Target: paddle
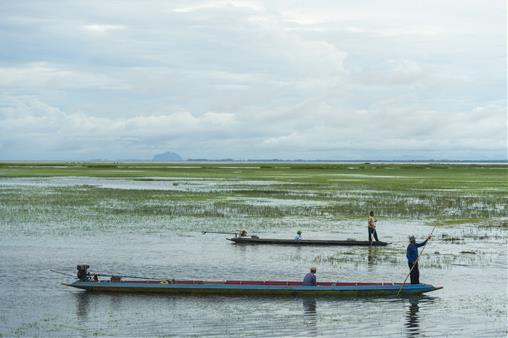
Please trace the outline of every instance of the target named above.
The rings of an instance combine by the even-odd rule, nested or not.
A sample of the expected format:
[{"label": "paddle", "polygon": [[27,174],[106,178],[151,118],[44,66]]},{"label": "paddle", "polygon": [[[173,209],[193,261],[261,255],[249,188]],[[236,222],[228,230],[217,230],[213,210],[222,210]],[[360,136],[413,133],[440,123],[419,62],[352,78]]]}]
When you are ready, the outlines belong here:
[{"label": "paddle", "polygon": [[[423,254],[426,247],[428,243],[424,246],[420,254],[412,266],[409,273],[407,275],[402,283],[402,284],[397,294],[397,296],[399,296],[401,291],[402,290],[404,285],[414,268],[418,262],[420,258]],[[427,239],[427,241],[428,241],[432,238],[432,235],[434,231],[437,226],[437,223],[436,223],[433,228],[430,234]]]}]

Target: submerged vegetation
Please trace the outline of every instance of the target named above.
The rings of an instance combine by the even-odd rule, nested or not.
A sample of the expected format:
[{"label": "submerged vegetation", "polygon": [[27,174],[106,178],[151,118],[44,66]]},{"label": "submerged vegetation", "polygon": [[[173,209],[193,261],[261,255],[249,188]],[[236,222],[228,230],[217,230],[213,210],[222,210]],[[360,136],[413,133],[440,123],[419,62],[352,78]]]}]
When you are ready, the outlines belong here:
[{"label": "submerged vegetation", "polygon": [[200,224],[204,220],[218,228],[240,223],[261,228],[283,226],[296,220],[302,225],[318,221],[322,223],[363,219],[370,209],[383,218],[422,220],[447,225],[470,223],[485,225],[505,225],[507,220],[508,167],[503,165],[397,164],[255,163],[189,163],[175,164],[107,163],[0,163],[0,224],[4,227],[30,225],[46,226],[53,231],[63,222],[69,230],[76,226],[86,231],[87,225],[97,225],[107,231],[141,222],[158,227],[179,227],[177,220],[185,218],[187,225]]}]

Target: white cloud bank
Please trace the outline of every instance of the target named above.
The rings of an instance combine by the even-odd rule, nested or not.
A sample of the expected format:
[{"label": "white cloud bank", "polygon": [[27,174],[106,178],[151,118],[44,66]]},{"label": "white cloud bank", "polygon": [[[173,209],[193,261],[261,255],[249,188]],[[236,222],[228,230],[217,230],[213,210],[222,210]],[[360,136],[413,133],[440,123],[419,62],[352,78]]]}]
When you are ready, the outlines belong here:
[{"label": "white cloud bank", "polygon": [[[506,145],[501,135],[506,132],[506,122],[501,118],[505,112],[502,104],[476,108],[466,113],[449,112],[425,111],[409,112],[405,115],[385,113],[382,119],[375,113],[367,111],[351,111],[342,116],[331,111],[317,114],[294,114],[289,117],[265,121],[267,128],[259,129],[259,123],[256,117],[227,113],[209,112],[199,115],[188,112],[178,112],[156,115],[142,115],[127,117],[99,117],[81,113],[64,112],[32,97],[19,97],[14,100],[2,97],[4,104],[0,109],[0,134],[4,135],[0,144],[2,153],[18,159],[19,154],[26,154],[27,158],[50,158],[56,154],[65,159],[101,158],[103,148],[107,148],[109,155],[115,158],[125,158],[126,152],[135,158],[149,158],[150,154],[166,148],[178,148],[183,153],[202,158],[213,152],[219,158],[231,156],[241,159],[246,151],[258,157],[274,153],[277,157],[293,153],[324,158],[356,154],[383,157],[388,153],[395,154],[397,158],[403,158],[409,154],[421,153],[427,156],[457,152],[462,155],[473,152],[481,159],[485,159],[481,154],[493,155],[492,149],[503,149]],[[357,125],[366,127],[358,133]]]},{"label": "white cloud bank", "polygon": [[130,2],[119,4],[88,1],[59,4],[24,1],[2,4],[0,42],[4,47],[0,52],[0,160],[34,159],[149,158],[155,153],[167,150],[179,152],[186,158],[383,159],[507,159],[506,56],[505,4],[500,1],[450,1],[445,3],[430,1],[416,5],[401,1],[386,3],[321,1],[304,6],[275,1],[234,1]]}]

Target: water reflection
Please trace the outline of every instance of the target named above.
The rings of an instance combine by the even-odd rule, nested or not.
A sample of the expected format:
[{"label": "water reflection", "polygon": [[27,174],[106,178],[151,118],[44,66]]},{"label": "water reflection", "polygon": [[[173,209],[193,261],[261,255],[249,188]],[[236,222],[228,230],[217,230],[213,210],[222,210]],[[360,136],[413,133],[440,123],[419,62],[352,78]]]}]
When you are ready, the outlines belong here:
[{"label": "water reflection", "polygon": [[76,309],[77,317],[82,320],[84,320],[88,319],[88,315],[90,307],[90,299],[91,295],[87,292],[76,292],[78,293],[74,293],[74,294],[76,298],[76,303],[77,307]]},{"label": "water reflection", "polygon": [[368,249],[367,264],[369,273],[370,272],[372,272],[374,268],[374,266],[376,262],[376,255],[378,251],[378,247],[374,246],[369,246]]},{"label": "water reflection", "polygon": [[407,329],[407,337],[415,337],[420,335],[420,316],[419,314],[421,305],[428,303],[433,303],[435,299],[434,297],[426,296],[422,296],[418,297],[412,297],[408,298],[408,307],[406,315],[406,321],[405,325]]},{"label": "water reflection", "polygon": [[316,302],[316,298],[310,297],[303,297],[303,311],[304,323],[308,329],[308,334],[313,336],[317,336],[318,332],[317,325],[317,318],[316,309],[317,305]]},{"label": "water reflection", "polygon": [[241,245],[234,243],[236,244],[233,244],[236,251],[235,252],[239,257],[244,258],[245,258],[248,253],[247,251],[247,247],[248,246],[239,244]]},{"label": "water reflection", "polygon": [[420,335],[419,322],[418,314],[419,310],[419,299],[417,298],[411,298],[409,299],[409,303],[408,310],[406,316],[406,321],[407,333],[408,337],[414,337]]}]

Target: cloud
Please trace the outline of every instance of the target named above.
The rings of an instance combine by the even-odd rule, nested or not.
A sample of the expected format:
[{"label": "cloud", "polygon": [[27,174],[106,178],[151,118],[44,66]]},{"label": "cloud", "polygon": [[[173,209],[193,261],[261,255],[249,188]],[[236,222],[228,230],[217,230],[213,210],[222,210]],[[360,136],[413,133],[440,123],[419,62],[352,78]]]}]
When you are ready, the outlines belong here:
[{"label": "cloud", "polygon": [[70,67],[44,62],[32,62],[30,63],[6,67],[0,67],[0,88],[12,90],[16,88],[27,89],[47,88],[60,89],[90,88],[103,89],[127,89],[126,85],[118,82],[110,76],[96,72],[69,68]]},{"label": "cloud", "polygon": [[[463,113],[455,112],[420,111],[403,114],[392,114],[361,111],[337,112],[328,107],[317,114],[305,114],[294,112],[289,121],[284,119],[270,121],[270,128],[257,129],[251,118],[228,113],[208,112],[200,115],[187,112],[142,115],[126,118],[98,117],[87,114],[65,112],[33,97],[3,97],[0,109],[0,149],[3,154],[14,154],[24,149],[31,149],[31,155],[55,153],[66,159],[75,159],[80,156],[101,157],[105,146],[119,159],[129,148],[132,156],[150,157],[152,153],[170,146],[172,150],[177,149],[191,157],[207,157],[203,151],[240,158],[248,147],[250,154],[286,154],[297,148],[300,154],[314,154],[315,158],[331,158],[326,156],[339,156],[348,150],[371,157],[389,152],[414,153],[440,150],[443,155],[448,152],[463,151],[479,155],[485,150],[501,153],[506,145],[506,134],[499,136],[506,132],[506,121],[502,119],[503,102],[498,102]],[[358,124],[365,127],[361,134],[357,130]],[[378,119],[381,114],[384,119]]]},{"label": "cloud", "polygon": [[404,59],[400,60],[393,60],[385,60],[371,64],[364,65],[361,69],[350,69],[350,75],[352,80],[365,84],[386,86],[391,85],[408,85],[418,83],[431,77],[434,75],[433,69],[426,65],[409,60]]},{"label": "cloud", "polygon": [[105,33],[122,30],[126,29],[127,27],[123,25],[103,24],[86,24],[88,25],[83,25],[82,28],[85,32],[86,31],[94,33]]},{"label": "cloud", "polygon": [[227,1],[207,1],[188,6],[174,8],[173,11],[179,13],[190,13],[198,11],[208,10],[241,9],[245,9],[253,11],[259,11],[263,10],[263,6],[256,2],[252,1],[236,1],[231,0]]},{"label": "cloud", "polygon": [[287,158],[389,158],[394,156],[506,158],[506,37],[504,5],[467,1],[428,1],[416,4],[396,0],[390,3],[321,0],[314,3],[290,3],[279,1],[196,1],[107,2],[78,1],[62,5],[34,1],[11,2],[1,10],[0,53],[0,158],[150,158],[154,152],[169,150],[182,152],[186,157]]}]

